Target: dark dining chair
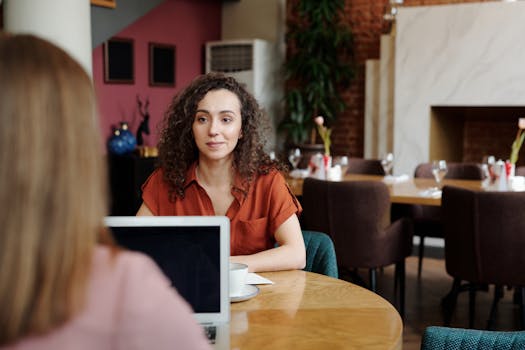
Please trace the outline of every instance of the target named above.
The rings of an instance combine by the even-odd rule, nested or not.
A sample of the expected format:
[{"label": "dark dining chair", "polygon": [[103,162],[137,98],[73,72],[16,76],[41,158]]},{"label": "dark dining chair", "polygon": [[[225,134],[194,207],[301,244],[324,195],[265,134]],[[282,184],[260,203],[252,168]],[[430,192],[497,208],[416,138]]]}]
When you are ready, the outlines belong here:
[{"label": "dark dining chair", "polygon": [[504,332],[444,327],[431,326],[425,329],[422,339],[421,350],[504,350],[520,350],[525,349],[525,332],[519,331],[510,331]]},{"label": "dark dining chair", "polygon": [[404,318],[405,290],[405,258],[410,255],[412,247],[412,225],[404,218],[390,224],[390,197],[388,188],[383,182],[367,181],[333,182],[308,178],[304,180],[303,191],[303,203],[302,224],[304,229],[317,229],[329,234],[334,244],[339,268],[351,272],[359,268],[367,268],[369,273],[369,287],[372,291],[376,292],[376,268],[396,264],[395,284],[398,289],[399,312]]},{"label": "dark dining chair", "polygon": [[[418,254],[418,277],[421,277],[422,264],[424,255],[425,237],[434,237],[443,238],[443,232],[441,218],[441,208],[436,206],[420,205],[408,205],[408,215],[412,218],[414,225],[414,235],[419,236],[420,240]],[[483,180],[483,174],[480,165],[476,163],[456,163],[452,162],[447,164],[448,171],[444,179]],[[414,173],[414,178],[434,178],[432,172],[432,163],[422,163],[417,166]]]},{"label": "dark dining chair", "polygon": [[351,157],[348,162],[347,174],[357,174],[380,175],[384,177],[385,173],[381,164],[381,160],[377,159],[367,159],[363,158]]},{"label": "dark dining chair", "polygon": [[525,311],[524,307],[525,285],[525,215],[521,215],[521,209],[525,207],[525,192],[494,192],[476,191],[449,186],[445,186],[443,190],[442,202],[445,245],[445,258],[447,273],[454,278],[452,289],[444,300],[445,312],[445,326],[450,322],[451,313],[455,305],[458,293],[465,289],[469,289],[469,327],[473,326],[476,287],[487,285],[495,285],[493,301],[487,324],[488,329],[492,328],[494,318],[498,302],[503,295],[503,286],[512,286],[521,292],[521,328],[525,328]]},{"label": "dark dining chair", "polygon": [[323,232],[330,235],[330,230],[327,205],[328,205],[327,191],[329,182],[309,177],[304,179],[302,193],[301,204],[303,208],[303,212],[300,216],[300,223],[302,228],[308,230]]}]

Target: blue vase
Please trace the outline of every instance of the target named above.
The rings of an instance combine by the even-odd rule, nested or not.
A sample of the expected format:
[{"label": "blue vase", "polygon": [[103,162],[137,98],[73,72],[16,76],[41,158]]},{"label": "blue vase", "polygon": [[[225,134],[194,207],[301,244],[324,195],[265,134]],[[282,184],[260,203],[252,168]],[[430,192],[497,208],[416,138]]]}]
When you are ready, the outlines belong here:
[{"label": "blue vase", "polygon": [[129,153],[134,151],[137,145],[137,142],[135,136],[130,132],[128,128],[128,124],[126,122],[122,122],[121,121],[119,131],[120,129],[120,135],[125,145],[127,152],[125,153]]},{"label": "blue vase", "polygon": [[122,155],[128,152],[127,150],[127,146],[124,139],[122,137],[119,129],[116,129],[111,137],[109,138],[107,146],[108,148],[108,152],[111,154],[118,155]]},{"label": "blue vase", "polygon": [[107,146],[110,154],[118,155],[122,155],[130,153],[134,151],[137,144],[135,136],[129,131],[128,126],[126,122],[120,122],[120,128],[114,130],[113,135],[109,138]]}]

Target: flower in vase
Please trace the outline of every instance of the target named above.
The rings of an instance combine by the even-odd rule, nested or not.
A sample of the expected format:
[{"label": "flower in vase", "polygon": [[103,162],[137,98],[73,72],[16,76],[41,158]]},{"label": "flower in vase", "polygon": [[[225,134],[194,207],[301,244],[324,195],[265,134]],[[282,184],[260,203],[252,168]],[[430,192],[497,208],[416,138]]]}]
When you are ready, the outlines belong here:
[{"label": "flower in vase", "polygon": [[329,156],[330,154],[330,148],[331,142],[330,138],[331,132],[332,130],[324,126],[324,118],[321,116],[317,116],[317,117],[313,119],[317,127],[317,130],[323,142],[325,155]]},{"label": "flower in vase", "polygon": [[525,137],[525,118],[519,118],[518,123],[518,129],[516,137],[512,144],[511,148],[511,152],[509,160],[511,164],[515,164],[517,162],[520,149],[524,141]]}]

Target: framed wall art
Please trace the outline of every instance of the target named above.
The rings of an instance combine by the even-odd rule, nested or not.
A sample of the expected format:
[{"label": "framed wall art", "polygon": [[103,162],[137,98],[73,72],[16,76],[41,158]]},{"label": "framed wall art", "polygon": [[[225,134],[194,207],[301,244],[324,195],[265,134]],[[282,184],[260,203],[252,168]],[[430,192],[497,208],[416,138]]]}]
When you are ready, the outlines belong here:
[{"label": "framed wall art", "polygon": [[133,55],[134,49],[134,44],[133,39],[121,38],[114,37],[106,41],[103,46],[104,56],[104,82],[107,83],[130,84],[134,84],[134,59]]},{"label": "framed wall art", "polygon": [[176,48],[174,45],[154,43],[149,43],[149,82],[150,86],[175,86],[175,77],[176,55]]}]

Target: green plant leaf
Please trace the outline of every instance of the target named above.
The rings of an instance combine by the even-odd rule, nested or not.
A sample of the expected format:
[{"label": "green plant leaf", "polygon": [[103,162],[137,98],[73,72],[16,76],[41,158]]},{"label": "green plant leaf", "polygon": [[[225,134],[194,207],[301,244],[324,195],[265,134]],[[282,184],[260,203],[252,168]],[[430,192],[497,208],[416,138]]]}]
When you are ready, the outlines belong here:
[{"label": "green plant leaf", "polygon": [[345,0],[297,0],[291,9],[297,16],[291,16],[287,23],[286,39],[290,51],[284,66],[286,84],[285,103],[287,111],[278,129],[286,133],[288,138],[296,142],[302,142],[308,139],[311,130],[314,126],[313,118],[320,114],[324,116],[328,125],[334,122],[337,114],[343,111],[346,106],[341,96],[341,91],[349,86],[355,75],[355,67],[353,49],[353,36],[349,26],[343,21],[345,4]]}]

